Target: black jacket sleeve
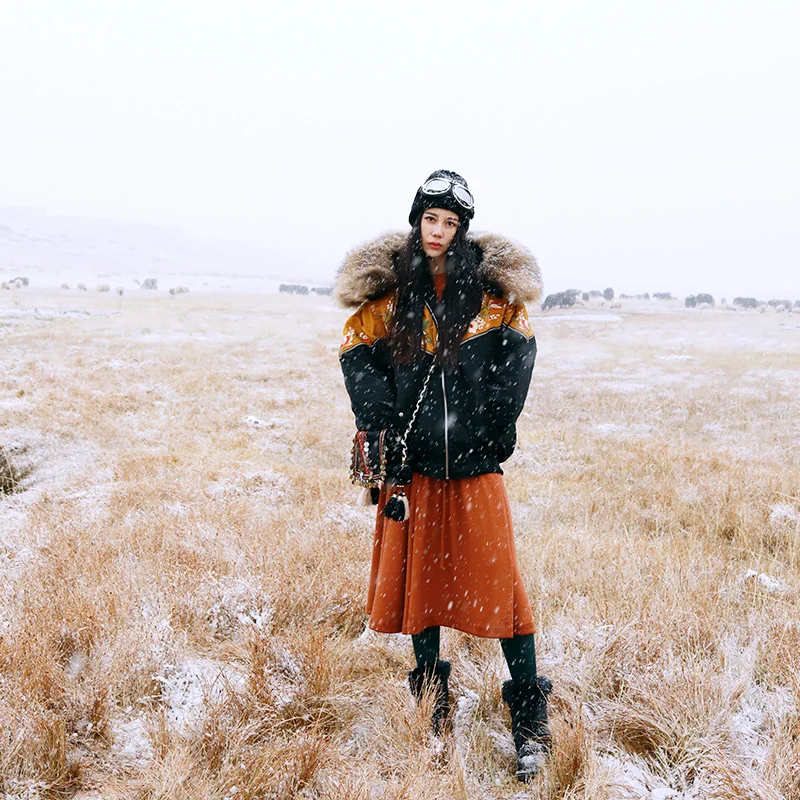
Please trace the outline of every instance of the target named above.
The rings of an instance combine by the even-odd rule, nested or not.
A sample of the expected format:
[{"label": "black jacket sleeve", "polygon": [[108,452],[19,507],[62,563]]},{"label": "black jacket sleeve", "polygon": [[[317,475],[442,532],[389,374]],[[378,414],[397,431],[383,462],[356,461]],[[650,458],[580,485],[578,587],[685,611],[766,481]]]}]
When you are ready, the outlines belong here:
[{"label": "black jacket sleeve", "polygon": [[489,405],[497,430],[500,460],[504,461],[512,454],[516,443],[516,422],[523,409],[529,388],[536,355],[536,341],[529,323],[524,305],[509,305],[504,317],[495,360],[492,368],[489,389]]},{"label": "black jacket sleeve", "polygon": [[358,430],[376,431],[393,426],[395,391],[393,373],[386,344],[386,320],[372,301],[362,305],[357,312],[350,317],[345,325],[343,342],[340,348],[340,362]]}]

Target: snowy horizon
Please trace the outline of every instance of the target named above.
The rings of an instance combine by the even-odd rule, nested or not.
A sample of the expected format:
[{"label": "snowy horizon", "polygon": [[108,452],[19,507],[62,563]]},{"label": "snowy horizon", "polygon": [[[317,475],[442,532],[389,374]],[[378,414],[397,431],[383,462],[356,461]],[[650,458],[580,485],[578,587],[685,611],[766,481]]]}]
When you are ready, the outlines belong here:
[{"label": "snowy horizon", "polygon": [[[49,212],[33,208],[0,208],[0,280],[9,280],[19,275],[36,276],[39,286],[56,287],[60,284],[100,280],[116,276],[127,281],[152,277],[171,278],[173,284],[194,280],[195,287],[277,291],[279,283],[302,283],[311,286],[331,285],[344,254],[315,270],[298,264],[281,264],[281,256],[271,251],[268,244],[226,237],[218,231],[208,230],[202,236],[178,225],[166,226],[140,220],[83,216]],[[701,292],[711,293],[717,302],[724,298],[731,302],[736,296],[751,296],[762,301],[774,299],[800,300],[800,286],[795,290],[755,286],[754,281],[741,286],[721,281],[711,285],[698,280],[695,285],[681,285],[668,279],[654,280],[642,278],[622,283],[601,273],[599,279],[550,275],[546,264],[540,264],[544,275],[545,295],[570,289],[587,292],[612,287],[617,295],[669,292],[678,299]],[[215,279],[203,282],[201,278]]]}]

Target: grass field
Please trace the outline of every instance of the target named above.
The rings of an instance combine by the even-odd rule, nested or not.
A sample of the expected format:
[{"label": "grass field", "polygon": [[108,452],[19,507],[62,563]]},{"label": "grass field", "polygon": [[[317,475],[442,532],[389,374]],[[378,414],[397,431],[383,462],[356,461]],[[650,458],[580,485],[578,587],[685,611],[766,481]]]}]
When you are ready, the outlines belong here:
[{"label": "grass field", "polygon": [[24,290],[0,295],[0,445],[16,468],[16,492],[0,495],[0,797],[183,800],[427,798],[654,798],[799,798],[800,780],[800,315],[642,307],[593,316],[584,310],[532,317],[540,349],[531,390],[519,427],[519,447],[506,469],[521,568],[537,619],[539,667],[554,682],[552,713],[555,747],[547,770],[528,788],[513,780],[513,746],[499,688],[506,671],[498,643],[447,631],[442,649],[453,665],[454,731],[438,746],[409,696],[405,672],[413,666],[410,639],[365,631],[365,604],[373,511],[356,507],[347,472],[353,424],[336,357],[345,313],[325,298],[252,295],[117,296]]}]

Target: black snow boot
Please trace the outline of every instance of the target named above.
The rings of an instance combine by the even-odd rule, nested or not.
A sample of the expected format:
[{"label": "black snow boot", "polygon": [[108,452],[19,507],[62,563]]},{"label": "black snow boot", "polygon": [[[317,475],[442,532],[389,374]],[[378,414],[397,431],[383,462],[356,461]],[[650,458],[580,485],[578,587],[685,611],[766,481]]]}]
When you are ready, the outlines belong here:
[{"label": "black snow boot", "polygon": [[439,736],[447,722],[450,712],[450,701],[448,687],[448,682],[451,666],[448,661],[437,661],[435,666],[418,667],[408,673],[409,685],[413,696],[419,704],[426,692],[431,692],[433,701],[432,724],[432,730],[435,735]]},{"label": "black snow boot", "polygon": [[517,757],[516,776],[518,780],[526,782],[532,779],[542,767],[551,748],[551,736],[547,721],[547,698],[552,690],[552,682],[542,675],[530,680],[510,680],[503,683],[502,696],[510,711],[512,731]]}]

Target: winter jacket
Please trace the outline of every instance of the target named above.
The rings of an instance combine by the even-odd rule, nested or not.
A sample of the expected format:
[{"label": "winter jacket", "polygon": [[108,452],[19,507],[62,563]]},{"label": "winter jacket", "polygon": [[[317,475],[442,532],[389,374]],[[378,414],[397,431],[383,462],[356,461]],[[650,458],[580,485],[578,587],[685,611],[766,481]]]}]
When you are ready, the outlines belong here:
[{"label": "winter jacket", "polygon": [[[524,303],[538,300],[541,295],[541,277],[534,257],[524,247],[493,234],[476,234],[469,237],[480,258],[479,276],[484,288],[481,310],[473,319],[460,344],[458,370],[454,374],[435,365],[408,440],[408,461],[413,471],[439,479],[464,478],[502,470],[499,465],[511,456],[516,443],[516,422],[526,399],[537,348]],[[437,300],[432,288],[426,299],[423,322],[423,357],[409,366],[391,364],[386,339],[397,296],[393,260],[405,243],[407,236],[397,233],[382,236],[348,253],[338,275],[334,293],[340,304],[358,308],[345,324],[339,357],[358,430],[375,431],[390,427],[404,434],[418,400],[425,377],[434,361],[437,344]]]}]

